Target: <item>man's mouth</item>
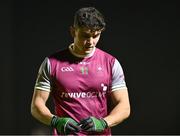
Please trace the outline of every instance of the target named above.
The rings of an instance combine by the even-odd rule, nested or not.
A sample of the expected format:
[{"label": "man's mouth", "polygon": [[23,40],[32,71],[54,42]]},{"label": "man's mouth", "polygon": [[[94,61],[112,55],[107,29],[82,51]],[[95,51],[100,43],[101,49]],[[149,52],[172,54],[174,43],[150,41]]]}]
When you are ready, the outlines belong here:
[{"label": "man's mouth", "polygon": [[95,47],[92,46],[85,46],[86,49],[91,49]]}]

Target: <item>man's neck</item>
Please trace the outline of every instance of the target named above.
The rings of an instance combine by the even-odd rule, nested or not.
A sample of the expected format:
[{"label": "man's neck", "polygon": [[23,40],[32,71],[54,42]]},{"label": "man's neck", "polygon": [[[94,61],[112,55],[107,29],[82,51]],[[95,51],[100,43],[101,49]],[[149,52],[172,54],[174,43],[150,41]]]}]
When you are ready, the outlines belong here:
[{"label": "man's neck", "polygon": [[93,51],[91,53],[87,54],[82,54],[84,55],[77,53],[74,49],[74,43],[73,43],[69,45],[69,49],[72,54],[77,57],[82,58],[87,58],[93,56],[94,53],[96,49],[96,47],[94,47]]}]

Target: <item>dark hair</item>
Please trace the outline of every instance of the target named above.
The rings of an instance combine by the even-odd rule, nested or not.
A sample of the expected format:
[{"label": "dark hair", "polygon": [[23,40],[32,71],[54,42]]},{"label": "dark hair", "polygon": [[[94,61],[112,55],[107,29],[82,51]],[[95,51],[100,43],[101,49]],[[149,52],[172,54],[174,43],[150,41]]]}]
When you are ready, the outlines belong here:
[{"label": "dark hair", "polygon": [[82,8],[77,11],[76,12],[74,18],[74,27],[85,27],[95,30],[104,30],[105,28],[105,24],[106,26],[103,15],[95,8],[93,7],[85,7],[83,8]]}]

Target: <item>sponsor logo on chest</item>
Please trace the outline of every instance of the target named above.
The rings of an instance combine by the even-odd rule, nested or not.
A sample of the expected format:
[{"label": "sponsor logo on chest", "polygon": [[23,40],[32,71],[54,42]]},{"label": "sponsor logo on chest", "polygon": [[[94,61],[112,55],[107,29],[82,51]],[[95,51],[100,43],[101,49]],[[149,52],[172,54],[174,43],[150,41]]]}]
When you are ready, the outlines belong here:
[{"label": "sponsor logo on chest", "polygon": [[63,72],[73,72],[75,70],[73,68],[69,66],[70,67],[62,67],[61,70]]}]

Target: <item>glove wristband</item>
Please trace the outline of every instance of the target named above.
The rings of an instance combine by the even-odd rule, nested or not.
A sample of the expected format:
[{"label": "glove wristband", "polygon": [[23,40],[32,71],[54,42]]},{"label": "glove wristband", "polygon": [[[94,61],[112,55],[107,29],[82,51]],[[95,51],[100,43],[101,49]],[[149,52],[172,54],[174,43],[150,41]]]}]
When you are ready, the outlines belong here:
[{"label": "glove wristband", "polygon": [[105,128],[108,128],[108,123],[102,118],[100,119],[104,122]]},{"label": "glove wristband", "polygon": [[56,128],[58,119],[58,117],[54,115],[51,120],[50,126],[54,128]]}]

